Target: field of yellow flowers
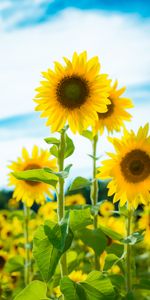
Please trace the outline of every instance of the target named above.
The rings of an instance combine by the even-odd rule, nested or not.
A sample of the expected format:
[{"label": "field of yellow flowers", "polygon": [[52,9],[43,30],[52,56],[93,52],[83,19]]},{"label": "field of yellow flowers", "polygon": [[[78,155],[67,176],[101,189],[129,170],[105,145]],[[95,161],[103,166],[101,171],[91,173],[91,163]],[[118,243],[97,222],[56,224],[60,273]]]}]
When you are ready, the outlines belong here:
[{"label": "field of yellow flowers", "polygon": [[[117,80],[113,83],[107,74],[102,74],[99,58],[95,57],[88,59],[86,51],[80,54],[74,53],[72,59],[64,58],[64,64],[55,61],[53,70],[49,69],[42,73],[43,78],[36,90],[35,102],[37,111],[42,111],[41,117],[45,117],[51,133],[44,141],[50,146],[49,151],[33,145],[32,153],[23,147],[22,153],[18,153],[18,158],[9,165],[9,186],[13,187],[13,193],[6,208],[0,210],[0,300],[7,300],[109,300],[150,300],[150,174],[150,140],[148,123],[136,132],[132,130],[128,131],[125,126],[125,121],[131,121],[132,115],[127,111],[133,107],[131,99],[124,97],[125,87],[119,88]],[[91,178],[80,177],[80,173],[71,183],[65,192],[65,183],[69,178],[69,174],[72,164],[66,165],[64,160],[71,156],[75,150],[74,144],[68,133],[68,128],[74,133],[79,133],[83,139],[88,139],[93,149],[88,159],[92,161]],[[107,158],[102,161],[98,141],[104,135],[108,135],[108,139],[115,149],[112,153],[107,153]],[[116,131],[121,131],[121,138],[114,137]]]}]

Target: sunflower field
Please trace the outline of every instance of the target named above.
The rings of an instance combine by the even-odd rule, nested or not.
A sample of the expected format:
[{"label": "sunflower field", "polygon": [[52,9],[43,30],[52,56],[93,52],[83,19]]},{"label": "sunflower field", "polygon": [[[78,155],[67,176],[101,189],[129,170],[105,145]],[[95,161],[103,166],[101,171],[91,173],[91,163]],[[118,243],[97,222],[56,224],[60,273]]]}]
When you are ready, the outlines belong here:
[{"label": "sunflower field", "polygon": [[[126,130],[125,121],[131,121],[133,104],[131,99],[124,96],[125,87],[120,87],[117,81],[113,82],[107,74],[102,73],[98,56],[88,59],[86,51],[79,53],[74,52],[72,59],[64,57],[64,63],[54,62],[54,68],[43,72],[39,87],[36,88],[35,103],[35,110],[41,112],[41,116],[47,119],[46,125],[50,127],[50,135],[44,139],[48,146],[49,150],[33,145],[31,154],[28,149],[22,147],[22,153],[18,153],[18,157],[8,165],[8,186],[13,188],[13,192],[8,193],[7,200],[0,210],[0,300],[124,300],[150,300],[150,146],[149,125],[140,126],[137,132]],[[70,182],[70,169],[75,166],[66,163],[66,159],[76,151],[73,141],[69,135],[70,132],[79,134],[83,140],[87,139],[92,150],[88,157],[92,167],[90,179],[79,175]],[[107,136],[113,148],[112,152],[106,153],[106,160],[101,159],[101,151],[98,146],[98,141],[103,139],[103,135]],[[121,131],[121,136],[116,138],[115,133]],[[66,181],[70,183],[66,190]]]}]

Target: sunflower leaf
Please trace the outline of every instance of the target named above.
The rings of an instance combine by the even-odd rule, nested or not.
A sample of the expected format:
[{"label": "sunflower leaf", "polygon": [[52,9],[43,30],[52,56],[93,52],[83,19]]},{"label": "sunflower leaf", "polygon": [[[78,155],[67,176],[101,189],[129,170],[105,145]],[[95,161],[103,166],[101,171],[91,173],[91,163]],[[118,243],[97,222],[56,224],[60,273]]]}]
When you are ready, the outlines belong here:
[{"label": "sunflower leaf", "polygon": [[52,169],[48,168],[44,168],[45,171],[51,174],[53,174],[57,176],[58,177],[63,178],[67,178],[69,174],[70,169],[72,166],[72,164],[69,164],[63,171],[59,172],[54,172]]},{"label": "sunflower leaf", "polygon": [[47,287],[45,283],[37,280],[36,280],[34,281],[33,281],[26,287],[16,296],[14,300],[27,300],[25,299],[32,300],[48,300],[47,296],[46,295],[47,291]]},{"label": "sunflower leaf", "polygon": [[72,155],[75,149],[74,143],[73,142],[71,138],[66,134],[66,139],[65,144],[66,142],[65,149],[65,158],[66,158]]},{"label": "sunflower leaf", "polygon": [[57,181],[58,181],[58,177],[54,174],[46,172],[44,169],[32,169],[34,170],[30,170],[15,172],[11,174],[16,178],[20,180],[30,181],[37,182],[43,182],[51,185],[55,187],[56,187]]},{"label": "sunflower leaf", "polygon": [[58,158],[58,147],[55,145],[53,145],[50,149],[50,153],[57,158]]},{"label": "sunflower leaf", "polygon": [[84,131],[80,134],[91,141],[93,140],[93,135],[91,131],[90,130],[86,130]]},{"label": "sunflower leaf", "polygon": [[44,140],[47,144],[51,144],[56,145],[56,146],[60,144],[60,143],[59,139],[52,137],[48,138],[50,137],[44,139]]},{"label": "sunflower leaf", "polygon": [[83,177],[79,177],[81,176],[78,177],[77,176],[71,184],[69,188],[69,192],[70,191],[81,189],[87,187],[91,185],[91,181]]}]

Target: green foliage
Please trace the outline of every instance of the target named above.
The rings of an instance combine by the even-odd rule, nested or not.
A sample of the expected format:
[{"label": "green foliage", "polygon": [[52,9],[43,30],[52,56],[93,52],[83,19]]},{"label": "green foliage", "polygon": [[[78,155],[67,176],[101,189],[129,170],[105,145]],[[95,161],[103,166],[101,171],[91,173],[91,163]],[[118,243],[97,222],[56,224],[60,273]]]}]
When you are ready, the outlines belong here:
[{"label": "green foliage", "polygon": [[66,250],[70,248],[73,238],[73,234],[70,228],[69,227],[69,214],[66,214],[65,218],[64,218],[60,224],[57,224],[50,221],[46,221],[45,224],[40,226],[37,231],[34,238],[33,245],[33,254],[36,260],[39,269],[44,280],[44,281],[48,282],[50,280],[54,273],[58,263],[61,256]]},{"label": "green foliage", "polygon": [[65,158],[66,158],[72,155],[75,149],[74,143],[73,142],[71,138],[66,134],[65,147]]},{"label": "green foliage", "polygon": [[104,270],[105,271],[109,270],[114,264],[115,263],[120,259],[114,254],[108,254],[105,259]]},{"label": "green foliage", "polygon": [[43,182],[51,185],[55,187],[56,187],[57,182],[58,180],[58,176],[56,176],[53,172],[53,174],[46,171],[47,170],[41,169],[35,169],[31,170],[22,171],[16,172],[11,174],[17,178],[17,179],[22,180],[26,180],[39,182]]},{"label": "green foliage", "polygon": [[93,139],[93,133],[89,130],[84,130],[81,135],[90,140],[91,142]]},{"label": "green foliage", "polygon": [[62,178],[67,178],[69,174],[69,172],[72,166],[72,164],[68,164],[70,165],[66,166],[64,170],[60,172],[54,172],[52,169],[48,168],[44,168],[45,171],[51,174],[55,174],[57,177]]},{"label": "green foliage", "polygon": [[138,243],[142,241],[144,237],[143,232],[144,231],[138,231],[136,232],[135,232],[131,235],[130,235],[127,237],[121,240],[123,243],[133,245]]},{"label": "green foliage", "polygon": [[60,144],[60,140],[54,137],[49,137],[44,139],[47,144],[59,145]]},{"label": "green foliage", "polygon": [[91,185],[91,181],[90,181],[87,179],[83,177],[78,176],[80,177],[75,178],[71,185],[70,186],[69,191],[71,191],[81,189]]},{"label": "green foliage", "polygon": [[110,238],[114,240],[119,240],[119,241],[123,240],[123,236],[107,227],[105,227],[101,225],[99,226],[102,231]]},{"label": "green foliage", "polygon": [[9,273],[23,271],[24,267],[24,260],[22,256],[15,256],[11,258],[6,262],[5,267],[5,271]]},{"label": "green foliage", "polygon": [[58,250],[63,254],[66,250],[70,248],[73,238],[73,234],[70,228],[69,227],[69,211],[61,222],[60,224],[55,224],[50,221],[46,221],[44,227],[45,234],[46,234],[51,244]]},{"label": "green foliage", "polygon": [[34,280],[36,281],[33,281],[24,289],[16,296],[14,300],[48,300],[47,296],[46,295],[47,291],[47,287],[45,283],[40,281]]},{"label": "green foliage", "polygon": [[54,273],[58,263],[61,256],[61,252],[57,249],[51,244],[47,235],[45,234],[44,227],[42,224],[37,230],[33,241],[33,255],[35,259],[40,272],[42,276],[44,281],[48,282],[50,280]]},{"label": "green foliage", "polygon": [[77,230],[79,231],[88,225],[92,224],[91,212],[90,208],[86,208],[84,209],[79,209],[81,210],[74,209],[70,211],[70,227],[73,232]]},{"label": "green foliage", "polygon": [[100,228],[92,230],[86,228],[78,232],[78,235],[81,240],[88,246],[92,248],[97,255],[99,255],[105,250],[107,243],[107,239],[103,232],[99,229]]},{"label": "green foliage", "polygon": [[78,300],[82,299],[87,300],[107,300],[111,299],[113,300],[115,296],[114,289],[109,279],[101,275],[101,273],[97,271],[92,271],[88,276],[86,280],[82,282],[76,283],[71,280],[68,277],[64,277],[61,281],[60,288],[65,297],[65,300],[70,300],[70,299],[74,300]]}]

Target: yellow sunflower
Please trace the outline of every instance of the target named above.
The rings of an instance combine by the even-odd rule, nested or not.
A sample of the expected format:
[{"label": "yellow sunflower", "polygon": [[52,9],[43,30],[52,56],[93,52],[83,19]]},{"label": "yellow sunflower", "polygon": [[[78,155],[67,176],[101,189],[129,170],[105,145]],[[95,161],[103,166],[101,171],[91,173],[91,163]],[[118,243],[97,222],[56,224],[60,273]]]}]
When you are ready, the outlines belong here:
[{"label": "yellow sunflower", "polygon": [[114,210],[115,210],[114,204],[111,202],[106,200],[104,201],[100,204],[99,210],[101,215],[105,217],[108,217],[112,215]]},{"label": "yellow sunflower", "polygon": [[[30,207],[32,206],[34,201],[35,201],[39,204],[40,204],[44,203],[45,199],[45,195],[50,195],[48,196],[52,197],[52,192],[50,191],[54,188],[45,183],[29,181],[25,181],[16,179],[11,173],[9,176],[9,185],[11,185],[15,186],[15,191],[14,189],[13,197],[16,198],[16,202],[21,200],[26,203],[26,205]],[[9,167],[13,172],[29,170],[34,169],[39,169],[44,167],[48,167],[54,170],[55,171],[57,170],[56,165],[56,159],[50,159],[50,154],[48,150],[44,150],[40,149],[39,150],[37,146],[34,146],[32,151],[32,155],[30,156],[28,152],[24,147],[22,150],[22,157],[19,157],[17,161],[12,163]]]},{"label": "yellow sunflower", "polygon": [[143,243],[146,248],[150,249],[150,206],[146,207],[146,208],[138,222],[139,229],[145,230]]},{"label": "yellow sunflower", "polygon": [[62,130],[67,120],[70,128],[73,132],[80,132],[84,129],[93,124],[98,117],[97,112],[102,113],[107,112],[107,105],[111,102],[108,98],[110,87],[110,80],[108,80],[106,74],[99,74],[100,68],[98,57],[94,57],[87,61],[87,54],[85,50],[84,52],[78,55],[75,51],[71,60],[65,57],[64,59],[65,65],[60,64],[59,62],[55,62],[55,67],[54,71],[50,69],[46,72],[42,72],[44,79],[41,83],[41,86],[36,89],[37,93],[34,101],[38,104],[36,108],[37,111],[43,111],[40,117],[47,117],[48,119],[46,125],[51,127],[52,132]]},{"label": "yellow sunflower", "polygon": [[121,95],[125,92],[126,88],[124,87],[117,89],[118,85],[118,83],[116,80],[113,86],[112,86],[110,90],[109,95],[110,104],[107,105],[107,111],[102,113],[98,113],[98,119],[95,124],[95,128],[93,128],[94,133],[95,132],[100,131],[100,134],[102,134],[105,128],[106,128],[108,132],[113,132],[113,130],[120,131],[120,130],[124,123],[124,121],[130,121],[132,116],[125,110],[133,107],[133,103],[130,99],[125,97],[121,97]]},{"label": "yellow sunflower", "polygon": [[136,208],[140,202],[141,203],[145,204],[149,202],[150,196],[149,192],[150,186],[150,138],[148,135],[149,127],[147,123],[144,127],[140,127],[136,135],[132,130],[129,132],[124,128],[124,135],[122,139],[114,138],[109,138],[110,142],[112,142],[114,146],[117,153],[107,153],[111,158],[106,160],[102,162],[103,166],[98,169],[100,173],[96,176],[101,179],[108,178],[112,178],[108,185],[109,190],[108,195],[110,196],[115,194],[113,200],[114,203],[120,200],[120,205],[123,206],[127,201],[130,208],[131,207]]},{"label": "yellow sunflower", "polygon": [[67,206],[78,205],[82,205],[86,204],[86,200],[82,194],[75,194],[71,195],[66,195],[65,198],[65,205]]}]

